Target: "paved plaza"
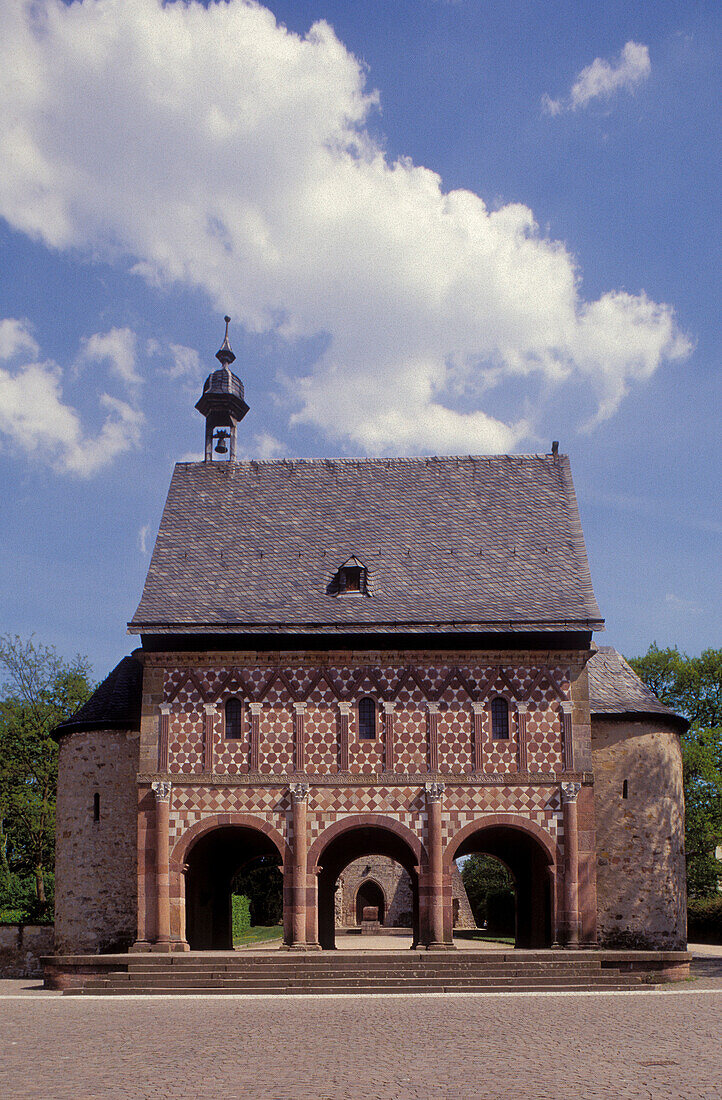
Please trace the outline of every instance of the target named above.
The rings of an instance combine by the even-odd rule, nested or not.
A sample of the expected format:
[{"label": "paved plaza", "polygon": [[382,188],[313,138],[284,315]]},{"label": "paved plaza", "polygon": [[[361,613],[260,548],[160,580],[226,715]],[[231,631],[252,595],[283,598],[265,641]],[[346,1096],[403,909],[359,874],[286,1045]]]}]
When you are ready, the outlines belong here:
[{"label": "paved plaza", "polygon": [[632,993],[325,997],[197,997],[65,998],[38,989],[35,982],[0,982],[0,1090],[4,1100],[236,1100],[500,1100],[504,1098],[619,1100],[717,1100],[722,1094],[722,960],[712,952],[698,960],[695,982]]}]

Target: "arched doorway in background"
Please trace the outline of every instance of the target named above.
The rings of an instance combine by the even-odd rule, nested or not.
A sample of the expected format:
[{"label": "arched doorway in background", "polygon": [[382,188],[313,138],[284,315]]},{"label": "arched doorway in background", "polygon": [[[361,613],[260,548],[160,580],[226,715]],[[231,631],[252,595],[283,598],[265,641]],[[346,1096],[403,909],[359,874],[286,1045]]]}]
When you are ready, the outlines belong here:
[{"label": "arched doorway in background", "polygon": [[383,925],[386,912],[385,896],[382,887],[372,879],[366,879],[357,889],[355,909],[356,917],[356,924],[361,925],[364,907],[371,906],[378,908],[378,922]]}]

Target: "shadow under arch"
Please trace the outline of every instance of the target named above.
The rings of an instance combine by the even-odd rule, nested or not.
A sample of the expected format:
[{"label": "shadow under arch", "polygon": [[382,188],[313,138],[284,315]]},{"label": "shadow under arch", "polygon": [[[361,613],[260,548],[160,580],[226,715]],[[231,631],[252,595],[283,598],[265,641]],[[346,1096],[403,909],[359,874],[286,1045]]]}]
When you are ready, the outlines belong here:
[{"label": "shadow under arch", "polygon": [[516,882],[516,947],[535,948],[551,946],[555,938],[555,875],[559,855],[556,843],[551,836],[535,823],[513,814],[495,814],[485,816],[467,824],[449,841],[444,854],[444,863],[447,871],[454,859],[471,854],[483,854],[496,858],[508,868]]},{"label": "shadow under arch", "polygon": [[276,830],[263,821],[245,814],[221,814],[198,823],[180,838],[173,850],[172,861],[176,868],[185,869],[185,904],[187,940],[192,950],[231,950],[233,946],[231,910],[231,883],[237,872],[260,858],[270,859],[281,867],[287,854],[287,846]]},{"label": "shadow under arch", "polygon": [[419,937],[419,870],[427,867],[426,851],[420,839],[402,823],[383,815],[365,814],[347,817],[328,827],[314,843],[308,853],[308,873],[316,873],[318,884],[318,941],[323,949],[335,949],[335,890],[339,875],[348,864],[364,856],[375,855],[387,856],[405,868],[411,879],[413,899],[413,942],[417,945]]}]

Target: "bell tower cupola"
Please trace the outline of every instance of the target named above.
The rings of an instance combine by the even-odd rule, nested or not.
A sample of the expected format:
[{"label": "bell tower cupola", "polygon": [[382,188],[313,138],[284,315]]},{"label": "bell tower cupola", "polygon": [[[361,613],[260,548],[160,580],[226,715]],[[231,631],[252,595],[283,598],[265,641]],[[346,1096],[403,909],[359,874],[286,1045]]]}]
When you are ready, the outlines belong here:
[{"label": "bell tower cupola", "polygon": [[250,409],[245,401],[243,384],[230,368],[236,357],[231,349],[228,330],[231,317],[225,316],[226,329],[223,344],[216,354],[221,366],[209,375],[204,384],[202,394],[195,407],[206,418],[205,447],[205,461],[234,461],[236,454],[236,427]]}]

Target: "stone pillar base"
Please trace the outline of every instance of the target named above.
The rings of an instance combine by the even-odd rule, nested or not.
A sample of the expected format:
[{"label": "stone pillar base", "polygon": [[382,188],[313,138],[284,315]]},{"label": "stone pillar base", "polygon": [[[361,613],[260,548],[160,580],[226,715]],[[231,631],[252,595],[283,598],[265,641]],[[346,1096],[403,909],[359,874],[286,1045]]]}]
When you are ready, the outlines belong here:
[{"label": "stone pillar base", "polygon": [[149,952],[152,948],[150,941],[140,940],[136,940],[128,949],[128,953],[140,953]]},{"label": "stone pillar base", "polygon": [[280,949],[297,952],[314,952],[322,950],[320,944],[316,943],[313,944],[309,943],[298,943],[300,944],[282,945]]},{"label": "stone pillar base", "polygon": [[456,947],[453,943],[433,942],[424,946],[427,951],[455,951]]}]

